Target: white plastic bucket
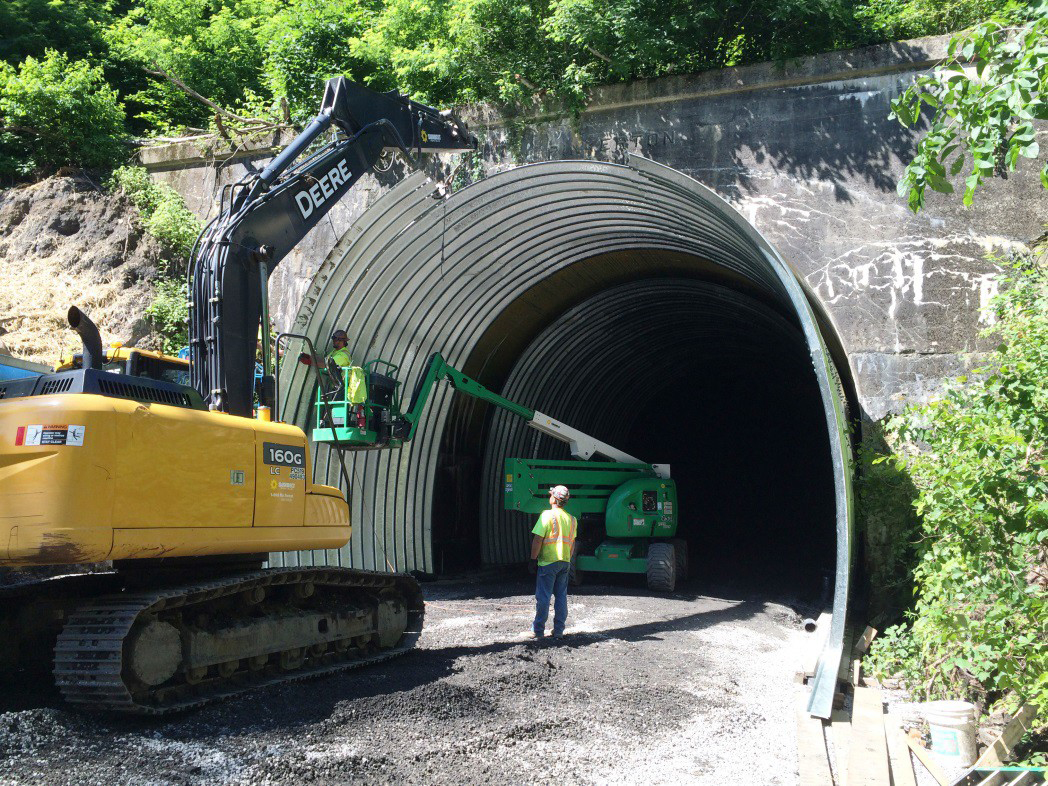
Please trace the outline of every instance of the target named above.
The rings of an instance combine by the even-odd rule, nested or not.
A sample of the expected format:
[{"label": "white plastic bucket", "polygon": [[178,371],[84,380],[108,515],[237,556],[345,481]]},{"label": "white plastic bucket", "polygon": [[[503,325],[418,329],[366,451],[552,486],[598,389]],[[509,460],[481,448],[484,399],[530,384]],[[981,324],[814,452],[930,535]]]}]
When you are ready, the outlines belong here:
[{"label": "white plastic bucket", "polygon": [[929,723],[933,753],[946,765],[959,768],[971,766],[977,758],[975,712],[974,704],[963,701],[937,701],[924,704],[925,715]]}]

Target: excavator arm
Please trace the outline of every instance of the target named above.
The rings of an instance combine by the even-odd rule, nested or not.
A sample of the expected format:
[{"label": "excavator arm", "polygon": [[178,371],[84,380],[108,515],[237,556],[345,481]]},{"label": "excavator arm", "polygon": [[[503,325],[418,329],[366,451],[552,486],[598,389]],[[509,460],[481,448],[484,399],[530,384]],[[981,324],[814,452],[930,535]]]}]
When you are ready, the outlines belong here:
[{"label": "excavator arm", "polygon": [[[194,247],[189,270],[189,338],[192,385],[211,409],[248,417],[252,413],[254,366],[259,325],[268,322],[266,288],[271,271],[364,175],[373,168],[384,150],[399,150],[414,164],[416,153],[474,149],[476,142],[464,124],[446,114],[395,93],[378,93],[338,77],[328,81],[320,111],[299,136],[260,173],[224,190],[220,215],[207,226]],[[335,138],[309,154],[311,147],[326,132],[335,129]],[[264,351],[264,367],[268,370],[268,345]]]}]

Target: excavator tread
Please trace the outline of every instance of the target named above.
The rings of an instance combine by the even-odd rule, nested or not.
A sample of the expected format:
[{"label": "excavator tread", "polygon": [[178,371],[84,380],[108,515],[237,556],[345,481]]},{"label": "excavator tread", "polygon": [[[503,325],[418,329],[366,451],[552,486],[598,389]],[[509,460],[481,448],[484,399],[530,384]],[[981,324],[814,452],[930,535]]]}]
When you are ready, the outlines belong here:
[{"label": "excavator tread", "polygon": [[[280,568],[237,574],[214,580],[94,598],[71,613],[56,643],[53,673],[55,682],[66,701],[98,710],[155,715],[187,710],[264,686],[302,681],[309,678],[383,662],[412,650],[421,634],[424,610],[421,591],[412,576],[339,568]],[[395,591],[402,597],[407,608],[407,627],[395,646],[381,650],[354,648],[303,657],[302,665],[291,671],[280,670],[274,663],[257,673],[242,668],[228,676],[212,673],[196,684],[159,685],[143,694],[142,686],[129,687],[124,647],[137,621],[164,611],[192,610],[193,606],[258,588],[274,588],[306,583],[341,590]]]}]

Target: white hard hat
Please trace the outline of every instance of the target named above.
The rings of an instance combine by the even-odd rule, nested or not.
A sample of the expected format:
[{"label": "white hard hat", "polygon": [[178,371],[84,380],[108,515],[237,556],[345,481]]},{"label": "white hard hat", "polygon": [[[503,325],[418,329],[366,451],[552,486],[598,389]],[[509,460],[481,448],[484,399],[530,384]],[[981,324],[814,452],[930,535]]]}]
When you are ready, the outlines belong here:
[{"label": "white hard hat", "polygon": [[562,485],[557,485],[550,488],[550,495],[556,499],[563,502],[570,498],[570,493],[566,486]]}]

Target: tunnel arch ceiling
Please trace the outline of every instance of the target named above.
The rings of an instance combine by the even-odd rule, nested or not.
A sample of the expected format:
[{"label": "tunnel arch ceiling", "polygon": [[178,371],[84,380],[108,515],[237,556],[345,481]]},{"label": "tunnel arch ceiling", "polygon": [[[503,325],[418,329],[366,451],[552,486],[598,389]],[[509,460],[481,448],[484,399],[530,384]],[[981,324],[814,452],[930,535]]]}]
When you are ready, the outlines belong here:
[{"label": "tunnel arch ceiling", "polygon": [[[843,633],[852,545],[851,458],[843,405],[830,353],[846,373],[848,367],[831,322],[811,293],[763,238],[715,193],[675,170],[635,156],[627,166],[589,161],[560,161],[524,166],[494,175],[441,200],[422,174],[411,175],[377,201],[342,238],[319,269],[303,301],[294,329],[323,342],[336,324],[349,332],[354,358],[383,358],[399,364],[399,377],[410,392],[434,351],[488,386],[541,409],[528,395],[548,388],[549,413],[609,440],[645,448],[641,410],[678,411],[686,398],[672,392],[673,375],[695,378],[703,368],[747,354],[750,370],[763,359],[779,369],[786,358],[806,372],[825,461],[833,555],[836,572],[833,627],[815,685],[834,682]],[[518,427],[475,402],[457,400],[443,385],[434,395],[413,442],[399,450],[351,454],[353,538],[341,551],[274,554],[275,564],[330,564],[435,572],[434,536],[445,539],[448,519],[471,500],[481,527],[481,557],[492,563],[510,561],[522,546],[490,493],[478,494],[474,477],[499,471],[480,486],[501,481],[500,455],[526,445]],[[305,367],[285,368],[281,382],[282,418],[306,426],[313,391]],[[542,359],[563,342],[571,343],[580,364],[577,382]],[[625,340],[636,355],[647,344],[659,348],[642,355],[646,366],[623,383],[617,347]],[[325,445],[314,450],[314,474],[318,480],[340,486],[337,459]],[[486,443],[464,467],[458,460],[465,448]],[[619,385],[622,393],[607,401],[598,392]],[[599,381],[586,390],[586,374]],[[530,450],[550,450],[531,442]]]}]

